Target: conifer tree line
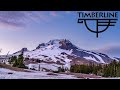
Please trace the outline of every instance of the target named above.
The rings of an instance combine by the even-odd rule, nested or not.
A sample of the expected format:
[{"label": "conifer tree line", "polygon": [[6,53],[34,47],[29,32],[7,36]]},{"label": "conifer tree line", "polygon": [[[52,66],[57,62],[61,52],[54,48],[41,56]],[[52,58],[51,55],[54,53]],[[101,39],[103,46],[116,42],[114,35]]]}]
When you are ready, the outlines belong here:
[{"label": "conifer tree line", "polygon": [[22,68],[26,68],[26,67],[23,62],[24,59],[23,54],[21,54],[17,57],[18,56],[12,56],[10,59],[9,63],[14,67]]},{"label": "conifer tree line", "polygon": [[72,65],[70,69],[71,72],[78,73],[93,74],[94,74],[106,77],[120,77],[120,61],[118,62],[115,60],[113,60],[110,64],[105,64],[103,65],[99,64],[95,64],[83,65]]}]

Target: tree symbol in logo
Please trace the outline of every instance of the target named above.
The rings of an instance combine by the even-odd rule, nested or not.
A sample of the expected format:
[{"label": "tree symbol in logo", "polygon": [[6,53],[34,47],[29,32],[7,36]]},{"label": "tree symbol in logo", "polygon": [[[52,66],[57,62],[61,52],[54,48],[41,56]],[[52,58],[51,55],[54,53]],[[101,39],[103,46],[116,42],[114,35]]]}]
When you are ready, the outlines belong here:
[{"label": "tree symbol in logo", "polygon": [[[114,24],[115,24],[117,19],[82,19],[78,19],[78,23],[83,23],[83,21],[87,29],[91,32],[96,33],[96,37],[98,37],[98,34],[103,32],[107,30],[109,26],[114,26]],[[95,31],[90,29],[87,24],[87,20],[89,21],[90,20],[95,20],[96,22],[96,30]],[[102,30],[99,30],[100,25],[101,27],[103,26],[106,27]]]}]

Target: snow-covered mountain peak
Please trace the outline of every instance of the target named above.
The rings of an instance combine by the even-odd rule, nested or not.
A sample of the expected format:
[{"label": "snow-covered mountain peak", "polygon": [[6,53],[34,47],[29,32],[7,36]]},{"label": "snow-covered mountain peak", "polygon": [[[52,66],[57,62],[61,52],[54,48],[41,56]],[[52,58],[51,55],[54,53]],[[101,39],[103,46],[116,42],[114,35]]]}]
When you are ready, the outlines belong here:
[{"label": "snow-covered mountain peak", "polygon": [[29,58],[29,60],[38,60],[43,63],[46,63],[47,65],[52,64],[61,65],[61,64],[65,66],[66,67],[70,68],[70,65],[73,64],[88,64],[92,62],[94,63],[98,63],[105,64],[110,63],[113,59],[111,58],[107,55],[102,53],[86,50],[80,48],[74,45],[73,43],[66,39],[53,39],[55,40],[50,40],[50,41],[46,43],[42,43],[37,46],[36,49],[29,51],[25,48],[24,48],[21,50],[13,54],[14,55],[18,55],[22,52],[24,52],[24,56],[25,58]]},{"label": "snow-covered mountain peak", "polygon": [[43,48],[44,48],[51,45],[58,46],[59,48],[60,44],[60,41],[63,39],[53,39],[55,40],[50,40],[50,41],[46,43],[42,43],[37,46],[36,49]]},{"label": "snow-covered mountain peak", "polygon": [[52,39],[54,40],[50,40],[50,41],[46,43],[42,43],[37,46],[36,49],[42,48],[53,47],[57,47],[63,49],[69,50],[73,49],[73,47],[77,49],[78,48],[69,41],[70,40],[64,39]]}]

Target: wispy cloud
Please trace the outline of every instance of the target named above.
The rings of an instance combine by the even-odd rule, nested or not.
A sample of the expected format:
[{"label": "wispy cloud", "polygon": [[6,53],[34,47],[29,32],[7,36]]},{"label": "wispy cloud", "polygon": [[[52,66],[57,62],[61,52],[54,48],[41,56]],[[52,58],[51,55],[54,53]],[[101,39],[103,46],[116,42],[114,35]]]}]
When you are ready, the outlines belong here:
[{"label": "wispy cloud", "polygon": [[100,52],[111,55],[112,56],[119,56],[120,58],[120,45],[109,45],[111,46],[106,46],[100,49],[94,51],[96,51]]},{"label": "wispy cloud", "polygon": [[[8,26],[17,27],[24,27],[30,23],[32,22],[37,23],[44,22],[48,22],[50,20],[51,22],[51,17],[54,17],[52,19],[55,17],[62,16],[60,15],[61,13],[60,12],[52,11],[47,11],[49,12],[43,11],[0,11],[0,27],[5,26],[10,27]],[[66,12],[63,13],[65,14],[70,14],[71,12],[70,11],[66,11]]]},{"label": "wispy cloud", "polygon": [[19,27],[23,27],[30,23],[31,22],[37,22],[37,23],[41,21],[47,21],[47,17],[44,12],[36,11],[0,11],[0,26],[4,24],[4,25],[8,26]]},{"label": "wispy cloud", "polygon": [[8,25],[15,26],[19,27],[24,26],[25,20],[24,22],[25,18],[25,13],[24,12],[20,12],[19,10],[19,12],[15,11],[0,11],[0,23],[2,23]]}]

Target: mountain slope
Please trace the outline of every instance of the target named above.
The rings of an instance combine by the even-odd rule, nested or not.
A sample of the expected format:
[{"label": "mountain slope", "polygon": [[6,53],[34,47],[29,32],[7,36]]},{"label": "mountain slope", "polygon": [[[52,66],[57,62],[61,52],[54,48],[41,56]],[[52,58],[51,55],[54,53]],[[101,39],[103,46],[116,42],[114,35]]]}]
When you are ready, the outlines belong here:
[{"label": "mountain slope", "polygon": [[22,48],[22,49],[12,54],[13,56],[17,56],[23,53],[28,51],[28,49],[26,48]]},{"label": "mountain slope", "polygon": [[95,63],[99,63],[104,64],[109,63],[114,59],[112,59],[108,56],[105,54],[91,51],[85,50],[82,49],[78,47],[73,44],[68,40],[64,39],[54,39],[56,40],[51,40],[47,43],[43,43],[38,45],[39,46],[35,47],[37,48],[31,51],[26,50],[28,49],[22,49],[22,50],[15,53],[12,55],[17,55],[21,53],[22,52],[24,53],[24,57],[29,59],[30,60],[37,60],[45,64],[47,63],[48,65],[53,64],[59,65],[55,67],[59,67],[61,65],[65,67],[66,68],[70,69],[71,64],[87,64],[91,62]]}]

